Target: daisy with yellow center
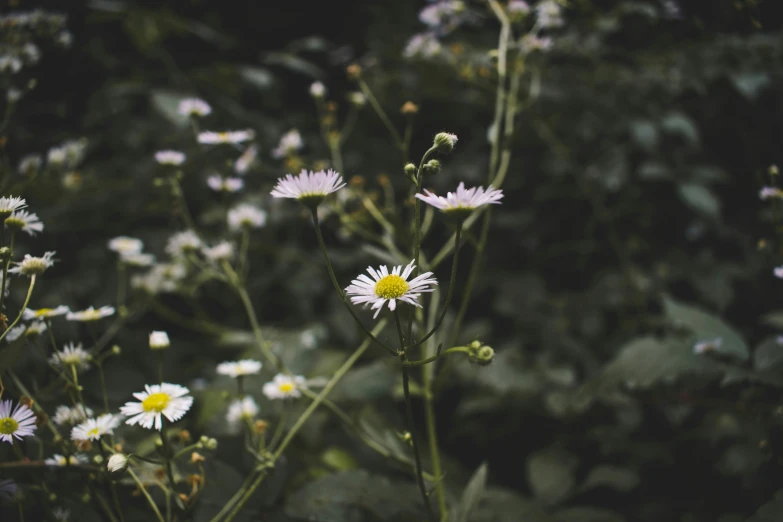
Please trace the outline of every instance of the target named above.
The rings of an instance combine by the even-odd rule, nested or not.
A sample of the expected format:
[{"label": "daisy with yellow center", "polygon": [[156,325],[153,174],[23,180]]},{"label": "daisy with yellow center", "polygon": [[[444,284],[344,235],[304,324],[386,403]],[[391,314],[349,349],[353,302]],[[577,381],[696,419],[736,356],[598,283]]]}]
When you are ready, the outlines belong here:
[{"label": "daisy with yellow center", "polygon": [[114,429],[119,426],[121,419],[118,415],[104,414],[96,418],[92,418],[88,419],[74,427],[71,432],[71,436],[72,440],[79,442],[99,440],[103,435],[112,434]]},{"label": "daisy with yellow center", "polygon": [[20,403],[14,408],[12,408],[12,401],[7,400],[5,401],[0,401],[0,441],[4,441],[13,444],[13,438],[20,440],[24,437],[32,435],[36,428],[36,418],[33,412],[26,406]]},{"label": "daisy with yellow center", "polygon": [[409,277],[415,268],[413,260],[403,269],[402,265],[394,266],[391,273],[385,265],[376,270],[369,266],[367,270],[371,277],[361,274],[345,289],[346,295],[350,297],[352,303],[370,305],[376,312],[373,317],[376,318],[385,304],[388,303],[388,308],[394,312],[398,300],[419,307],[418,298],[423,292],[431,292],[435,289],[430,285],[438,285],[437,281],[432,275],[432,271],[422,274],[409,281]]},{"label": "daisy with yellow center", "polygon": [[126,424],[133,425],[137,424],[145,428],[162,430],[162,416],[166,417],[170,422],[175,422],[184,416],[193,404],[193,398],[188,395],[188,388],[175,384],[163,383],[159,385],[145,385],[145,391],[132,394],[140,402],[129,402],[119,409],[127,417]]},{"label": "daisy with yellow center", "polygon": [[77,371],[83,371],[89,368],[89,362],[91,358],[90,354],[82,348],[82,343],[75,344],[71,343],[64,346],[63,350],[53,354],[50,359],[51,364],[70,371],[71,366]]},{"label": "daisy with yellow center", "polygon": [[232,401],[229,405],[226,416],[226,419],[232,431],[240,427],[242,422],[253,420],[259,412],[259,408],[254,399],[249,396],[244,396],[246,397]]},{"label": "daisy with yellow center", "polygon": [[42,308],[37,310],[26,308],[23,313],[23,320],[43,319],[47,319],[66,314],[71,310],[66,306],[62,305],[55,308]]},{"label": "daisy with yellow center", "polygon": [[95,321],[112,315],[115,313],[114,307],[108,306],[104,306],[98,309],[91,306],[84,310],[75,312],[68,312],[65,319],[74,321],[87,322]]},{"label": "daisy with yellow center", "polygon": [[272,381],[266,383],[263,387],[263,394],[269,399],[277,399],[296,398],[301,396],[300,388],[306,387],[306,379],[302,376],[295,376],[283,374],[277,374]]}]

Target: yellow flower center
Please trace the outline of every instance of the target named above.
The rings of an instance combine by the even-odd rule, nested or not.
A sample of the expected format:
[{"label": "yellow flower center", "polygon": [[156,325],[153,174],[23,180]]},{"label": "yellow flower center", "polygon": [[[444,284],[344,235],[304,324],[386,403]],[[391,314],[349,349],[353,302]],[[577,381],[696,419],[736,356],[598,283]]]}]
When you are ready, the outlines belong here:
[{"label": "yellow flower center", "polygon": [[100,431],[99,427],[95,427],[87,432],[88,437],[99,437],[100,435]]},{"label": "yellow flower center", "polygon": [[279,389],[281,392],[288,393],[292,392],[295,388],[294,384],[290,382],[284,382],[286,383],[282,383],[279,385]]},{"label": "yellow flower center", "polygon": [[89,310],[82,312],[82,316],[83,320],[96,320],[101,318],[101,313],[97,310]]},{"label": "yellow flower center", "polygon": [[48,308],[43,308],[35,311],[35,316],[38,317],[45,317],[49,314],[54,311],[54,309]]},{"label": "yellow flower center", "polygon": [[152,412],[152,411],[160,413],[164,410],[170,401],[170,396],[165,393],[153,393],[146,398],[142,401],[142,405],[143,409],[147,412]]},{"label": "yellow flower center", "polygon": [[15,433],[19,426],[17,421],[10,417],[0,418],[0,434],[9,435]]},{"label": "yellow flower center", "polygon": [[375,286],[375,294],[379,297],[386,299],[395,299],[399,298],[405,294],[409,287],[408,283],[400,276],[392,274],[380,279]]}]

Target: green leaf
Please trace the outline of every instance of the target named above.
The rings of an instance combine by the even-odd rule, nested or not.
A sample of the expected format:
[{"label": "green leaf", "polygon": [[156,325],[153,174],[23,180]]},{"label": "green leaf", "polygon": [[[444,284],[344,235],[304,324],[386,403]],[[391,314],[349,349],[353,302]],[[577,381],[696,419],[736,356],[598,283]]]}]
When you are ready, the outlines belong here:
[{"label": "green leaf", "polygon": [[766,314],[762,317],[762,323],[775,328],[783,329],[783,310],[776,310],[778,311],[773,311]]},{"label": "green leaf", "polygon": [[251,85],[261,90],[267,90],[274,84],[274,77],[268,69],[259,67],[249,66],[239,67],[239,73],[242,78]]},{"label": "green leaf", "polygon": [[314,79],[323,80],[326,76],[323,70],[314,64],[293,54],[281,52],[266,52],[262,59],[265,64],[270,65],[280,65],[290,70],[310,77]]},{"label": "green leaf", "polygon": [[721,207],[720,202],[711,190],[703,185],[694,183],[685,183],[678,186],[678,192],[685,203],[693,209],[699,212],[714,218],[719,216]]},{"label": "green leaf", "polygon": [[329,447],[321,454],[321,459],[324,464],[335,471],[343,471],[357,468],[357,463],[351,454],[341,448],[335,447]]},{"label": "green leaf", "polygon": [[745,362],[749,357],[749,349],[745,342],[736,330],[711,314],[700,310],[694,307],[682,304],[665,296],[663,302],[666,317],[673,323],[685,327],[695,335],[695,342],[708,341],[720,338],[720,344],[714,348],[716,352],[732,356]]},{"label": "green leaf", "polygon": [[486,463],[482,463],[472,476],[463,493],[459,505],[454,508],[450,519],[456,522],[468,522],[469,516],[478,504],[482,496],[486,486],[487,476],[487,467]]},{"label": "green leaf", "polygon": [[730,77],[733,85],[745,98],[752,101],[756,99],[761,92],[772,82],[767,72],[745,72],[744,73],[734,74]]},{"label": "green leaf", "polygon": [[661,127],[670,134],[678,134],[692,144],[696,144],[699,140],[699,132],[691,118],[680,112],[674,112],[666,114],[661,123]]},{"label": "green leaf", "polygon": [[562,450],[555,448],[548,448],[531,454],[526,463],[526,472],[527,480],[534,494],[543,502],[550,505],[559,503],[566,499],[572,491],[574,484],[574,473],[579,461],[576,457]]},{"label": "green leaf", "polygon": [[637,472],[628,468],[619,467],[607,465],[599,465],[592,469],[583,483],[580,487],[580,491],[586,491],[598,487],[604,486],[623,492],[635,489],[639,483],[639,476]]}]

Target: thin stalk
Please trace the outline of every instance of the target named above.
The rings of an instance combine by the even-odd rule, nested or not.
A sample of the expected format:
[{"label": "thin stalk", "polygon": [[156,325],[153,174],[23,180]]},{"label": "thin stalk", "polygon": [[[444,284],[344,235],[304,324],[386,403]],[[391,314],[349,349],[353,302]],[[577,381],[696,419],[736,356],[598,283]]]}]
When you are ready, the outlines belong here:
[{"label": "thin stalk", "polygon": [[179,206],[179,212],[185,225],[189,230],[196,231],[195,222],[190,212],[181,186],[178,179],[174,176],[169,179],[170,181],[172,193]]},{"label": "thin stalk", "polygon": [[328,272],[333,285],[339,296],[356,323],[371,340],[388,351],[393,355],[397,356],[398,352],[377,339],[375,335],[366,328],[354,311],[352,307],[348,302],[345,295],[336,278],[333,268],[331,264],[322,234],[317,210],[314,206],[311,210],[318,243],[323,255]]},{"label": "thin stalk", "polygon": [[106,386],[105,381],[105,376],[103,368],[103,363],[99,362],[97,365],[99,374],[100,383],[103,402],[104,409],[104,413],[109,413],[108,398]]},{"label": "thin stalk", "polygon": [[434,522],[436,519],[429,502],[423,477],[423,471],[417,437],[415,433],[413,414],[410,396],[409,381],[409,369],[404,364],[408,358],[403,350],[405,346],[405,340],[399,317],[399,312],[395,310],[394,315],[400,342],[400,357],[402,364],[402,376],[406,415],[406,421],[409,434],[410,432],[415,464],[415,474],[417,483],[430,520]]},{"label": "thin stalk", "polygon": [[[15,232],[11,230],[11,234],[8,258],[3,265],[2,278],[2,282],[0,290],[0,313],[2,313],[7,285],[8,271],[13,253],[15,236]],[[0,233],[2,233],[2,246],[5,246],[5,226],[3,221],[0,225]]]},{"label": "thin stalk", "polygon": [[147,490],[143,484],[137,476],[132,470],[130,466],[127,469],[127,470],[139,488],[154,512],[157,517],[159,522],[166,522],[163,516],[152,498]]},{"label": "thin stalk", "polygon": [[421,360],[417,360],[413,361],[407,360],[403,362],[403,366],[410,367],[419,366],[423,366],[442,358],[452,354],[461,353],[469,353],[468,347],[460,346],[458,347],[454,347],[444,350],[439,353],[435,355]]},{"label": "thin stalk", "polygon": [[242,282],[246,280],[249,268],[248,255],[250,231],[249,227],[243,227],[241,234],[239,259],[238,266],[238,273]]},{"label": "thin stalk", "polygon": [[30,278],[30,283],[26,297],[24,302],[21,308],[19,313],[15,319],[0,336],[0,342],[6,336],[8,332],[15,327],[22,317],[24,311],[29,303],[33,289],[35,285],[36,279],[36,275],[32,275]]},{"label": "thin stalk", "polygon": [[402,151],[404,150],[404,142],[396,128],[394,126],[390,119],[377,100],[366,82],[361,77],[357,81],[360,88],[367,99],[371,106],[384,124],[394,140],[397,147]]},{"label": "thin stalk", "polygon": [[165,428],[165,420],[160,433],[160,437],[164,453],[164,461],[167,478],[170,486],[166,496],[173,496],[180,509],[184,509],[184,506],[176,491],[176,486],[173,474],[172,461],[172,451]]}]

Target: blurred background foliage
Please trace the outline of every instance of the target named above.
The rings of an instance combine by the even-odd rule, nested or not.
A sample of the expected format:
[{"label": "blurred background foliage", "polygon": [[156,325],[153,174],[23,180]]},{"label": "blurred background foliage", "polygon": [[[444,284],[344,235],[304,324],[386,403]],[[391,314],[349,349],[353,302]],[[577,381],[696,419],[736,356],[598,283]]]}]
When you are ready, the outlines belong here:
[{"label": "blurred background foliage", "polygon": [[[711,2],[571,0],[551,51],[531,56],[514,137],[512,162],[461,341],[479,338],[495,347],[497,360],[485,369],[459,362],[445,364],[438,382],[438,423],[449,495],[456,503],[475,469],[487,470],[487,484],[468,520],[475,522],[504,521],[770,521],[783,519],[782,428],[783,347],[775,339],[783,325],[783,308],[772,268],[781,263],[781,202],[758,200],[770,165],[780,161],[783,79],[783,31],[773,0],[716,0]],[[190,158],[183,186],[192,211],[206,228],[218,223],[227,203],[208,190],[204,178],[229,158],[187,142],[188,128],[172,108],[181,96],[198,95],[213,104],[209,129],[254,128],[266,166],[246,176],[246,193],[269,209],[270,224],[253,237],[249,288],[262,322],[292,369],[309,376],[328,375],[361,339],[328,285],[309,222],[293,207],[278,205],[266,196],[276,177],[292,169],[267,160],[282,133],[294,127],[302,131],[308,167],[329,161],[308,87],[316,79],[325,83],[341,117],[348,111],[346,65],[358,61],[373,91],[401,129],[405,120],[398,110],[408,99],[418,104],[411,157],[420,157],[436,131],[454,132],[461,140],[439,174],[426,182],[440,192],[485,181],[495,76],[489,50],[496,45],[497,23],[476,1],[479,18],[447,39],[455,62],[405,60],[401,53],[411,35],[420,31],[418,1],[373,2],[235,3],[201,1],[144,3],[98,0],[68,7],[71,49],[42,47],[42,61],[13,80],[19,89],[36,80],[15,108],[1,146],[10,163],[81,136],[88,141],[84,162],[69,172],[43,172],[31,180],[15,174],[2,193],[25,196],[46,225],[45,234],[18,247],[23,252],[57,250],[60,263],[47,273],[33,304],[39,307],[66,304],[76,308],[114,303],[117,274],[105,241],[120,234],[141,237],[152,252],[160,253],[173,227],[170,196],[153,182],[160,173],[152,154],[162,148],[181,148]],[[145,337],[151,329],[168,329],[174,345],[167,353],[166,374],[199,392],[198,410],[184,422],[193,432],[221,435],[221,445],[207,472],[216,483],[195,519],[207,521],[249,468],[240,445],[221,429],[227,382],[214,378],[213,363],[252,352],[252,338],[237,300],[216,283],[207,281],[193,296],[165,295],[157,300],[189,321],[178,327],[152,306],[116,336],[124,362],[109,365],[112,404],[119,405],[154,372]],[[415,488],[405,468],[396,469],[359,444],[327,412],[315,416],[257,499],[268,517],[244,520],[412,520],[418,512]],[[404,455],[400,392],[393,362],[376,353],[348,375],[332,397],[380,440]],[[368,193],[381,193],[390,182],[402,210],[406,185],[398,153],[375,113],[365,107],[344,149],[345,176]],[[339,279],[346,282],[364,265],[379,262],[373,250],[331,218],[327,227]],[[42,387],[47,376],[32,354],[22,356],[20,374]],[[433,256],[448,231],[435,226],[424,251]],[[694,344],[721,339],[707,354],[694,354]],[[220,333],[198,325],[203,317],[226,328]],[[63,6],[16,1],[15,9]],[[466,247],[460,274],[466,276],[473,253]],[[277,418],[275,405],[261,401],[262,413]]]}]

